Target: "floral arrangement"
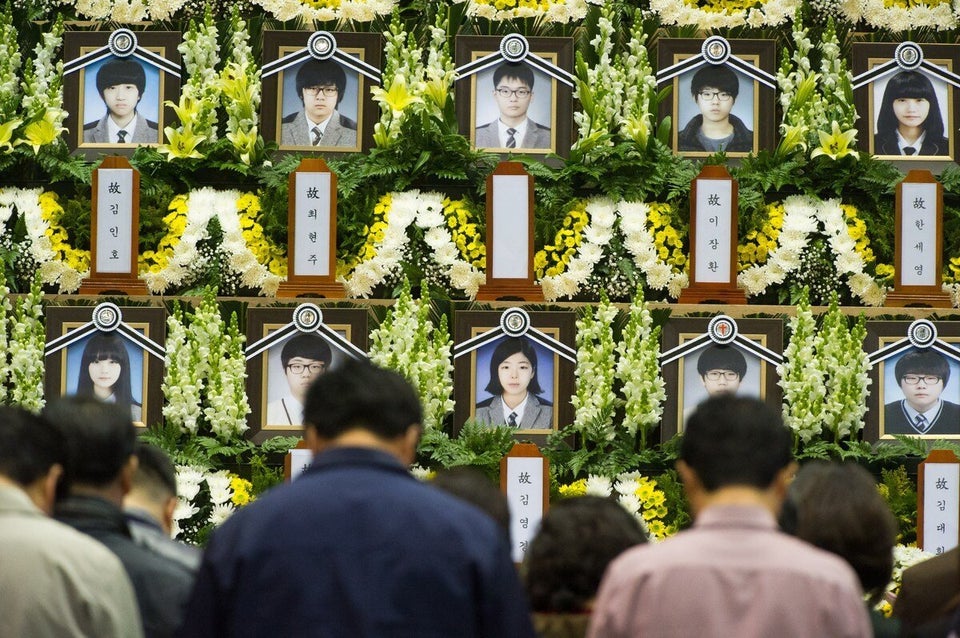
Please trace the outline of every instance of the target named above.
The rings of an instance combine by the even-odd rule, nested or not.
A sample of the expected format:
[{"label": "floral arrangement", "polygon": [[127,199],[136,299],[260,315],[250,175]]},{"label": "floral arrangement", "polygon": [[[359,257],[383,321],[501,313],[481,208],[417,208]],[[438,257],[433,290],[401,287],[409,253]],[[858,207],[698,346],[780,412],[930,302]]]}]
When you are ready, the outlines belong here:
[{"label": "floral arrangement", "polygon": [[162,21],[171,19],[176,12],[185,4],[186,0],[78,0],[76,7],[77,15],[91,20],[130,23],[144,21]]},{"label": "floral arrangement", "polygon": [[576,323],[577,360],[575,370],[575,394],[569,399],[576,411],[573,428],[587,440],[605,442],[614,439],[614,416],[622,401],[614,391],[615,375],[615,341],[613,335],[613,324],[619,312],[604,295],[598,304],[585,308]]},{"label": "floral arrangement", "polygon": [[261,95],[261,71],[253,57],[246,23],[239,15],[235,4],[230,27],[230,56],[220,75],[221,103],[227,114],[226,138],[230,141],[243,164],[250,165],[256,154],[260,140],[258,128],[259,111]]},{"label": "floral arrangement", "polygon": [[857,130],[853,128],[858,116],[853,104],[852,76],[843,57],[834,22],[830,19],[819,43],[818,48],[822,55],[819,79],[820,97],[819,101],[817,134],[820,144],[811,154],[811,158],[823,155],[835,160],[848,156],[858,159],[858,153],[852,147],[856,139]]},{"label": "floral arrangement", "polygon": [[638,437],[641,450],[647,448],[647,435],[659,426],[663,411],[663,404],[666,399],[666,390],[659,360],[660,348],[660,327],[654,328],[651,314],[644,298],[642,288],[638,288],[630,306],[628,320],[623,330],[622,339],[617,345],[616,377],[619,382],[624,401],[624,411],[622,426],[632,437]]},{"label": "floral arrangement", "polygon": [[10,289],[4,285],[0,285],[0,405],[7,405],[7,397],[10,389],[8,384],[12,371],[9,364],[9,323],[11,319],[10,314],[12,310],[12,306],[10,298]]},{"label": "floral arrangement", "polygon": [[283,252],[266,238],[257,219],[260,211],[259,199],[253,194],[202,188],[174,198],[169,207],[170,213],[163,219],[169,230],[155,251],[145,251],[141,257],[141,275],[151,292],[163,293],[173,286],[180,286],[192,282],[208,263],[198,248],[198,244],[210,237],[209,224],[216,219],[223,236],[219,248],[225,258],[226,271],[237,274],[243,286],[256,290],[263,295],[274,295],[287,271]]},{"label": "floral arrangement", "polygon": [[19,81],[19,74],[22,58],[17,40],[17,30],[13,23],[13,17],[9,3],[0,15],[0,148],[4,148],[8,151],[13,149],[12,141],[15,130],[22,124],[22,120],[19,116],[19,110],[21,102],[21,95]]},{"label": "floral arrangement", "polygon": [[243,353],[243,337],[239,334],[235,313],[227,327],[220,315],[214,290],[208,288],[199,307],[188,317],[178,303],[166,322],[168,327],[166,366],[162,387],[167,402],[163,409],[163,415],[166,422],[190,434],[211,434],[221,440],[228,440],[241,434],[247,429],[246,416],[251,410],[245,393],[246,363]]},{"label": "floral arrangement", "polygon": [[825,398],[821,419],[823,430],[830,433],[837,444],[842,440],[855,440],[864,424],[863,418],[867,410],[867,399],[871,382],[869,375],[871,367],[868,356],[862,347],[866,337],[866,324],[864,315],[860,316],[853,328],[849,328],[846,316],[840,311],[836,293],[834,294],[828,311],[822,318],[822,324],[815,341],[817,366],[826,373],[824,378]]},{"label": "floral arrangement", "polygon": [[427,53],[427,61],[423,71],[423,82],[421,89],[425,111],[430,115],[442,120],[449,100],[452,93],[455,79],[455,65],[449,49],[450,40],[447,36],[447,13],[441,9],[437,13],[435,24],[430,27],[430,42]]},{"label": "floral arrangement", "polygon": [[[544,273],[540,280],[547,301],[576,296],[604,254],[604,247],[609,245],[615,231],[615,223],[619,220],[618,228],[623,237],[623,243],[639,272],[644,275],[646,286],[656,290],[666,289],[671,296],[676,298],[689,279],[682,269],[687,263],[680,234],[672,225],[669,205],[626,202],[614,203],[604,197],[588,200],[581,212],[574,207],[558,232],[554,244],[545,246],[534,258],[535,268],[542,267]],[[584,215],[590,220],[584,226]]]},{"label": "floral arrangement", "polygon": [[175,104],[166,100],[165,105],[175,109],[179,123],[177,127],[164,127],[167,143],[160,146],[159,151],[171,158],[202,158],[203,154],[197,148],[202,143],[212,144],[218,138],[216,109],[220,102],[221,81],[217,69],[220,63],[218,38],[219,32],[208,9],[203,21],[192,21],[178,49],[183,57],[184,66],[188,79],[182,87],[179,102]]},{"label": "floral arrangement", "polygon": [[380,105],[381,117],[374,127],[374,141],[378,148],[388,148],[400,142],[400,134],[403,123],[413,112],[412,106],[423,103],[423,98],[418,95],[418,83],[423,74],[422,51],[417,47],[413,34],[407,34],[397,14],[388,29],[385,33],[384,64],[381,75],[381,86],[371,88],[373,99]]},{"label": "floral arrangement", "polygon": [[908,568],[934,557],[936,554],[919,549],[915,546],[898,544],[893,547],[894,563],[892,576],[883,599],[877,604],[877,609],[888,617],[892,615],[892,603],[899,591],[902,581],[903,571]]},{"label": "floral arrangement", "polygon": [[5,347],[0,350],[0,385],[8,384],[1,397],[4,404],[18,406],[35,413],[39,413],[45,403],[43,391],[44,369],[45,331],[43,319],[43,294],[39,275],[34,278],[30,292],[18,298],[12,308],[12,314],[7,316],[10,306],[7,289],[3,288],[0,304],[4,309],[0,313],[6,320],[0,328],[0,332],[6,332],[3,338]]},{"label": "floral arrangement", "polygon": [[844,3],[847,19],[853,23],[861,20],[871,27],[897,33],[901,33],[921,29],[930,29],[940,31],[955,29],[959,26],[955,5],[951,0],[859,0]]},{"label": "floral arrangement", "polygon": [[783,392],[783,403],[782,412],[785,425],[793,431],[797,440],[807,443],[822,432],[823,424],[822,415],[824,410],[826,393],[825,374],[816,355],[817,326],[806,294],[803,294],[796,307],[796,313],[788,323],[789,341],[784,351],[784,362],[777,366],[778,384]]},{"label": "floral arrangement", "polygon": [[44,32],[25,68],[22,85],[23,97],[21,108],[25,123],[22,140],[18,140],[17,144],[27,143],[37,155],[43,146],[61,144],[60,135],[65,129],[62,125],[67,113],[62,107],[63,103],[62,81],[63,75],[63,61],[58,59],[57,54],[62,45],[63,29],[62,19],[58,18],[50,31]]},{"label": "floral arrangement", "polygon": [[586,15],[590,4],[598,5],[602,4],[602,0],[453,0],[459,4],[466,2],[468,15],[477,18],[496,21],[507,21],[521,18],[532,18],[542,22],[562,24],[581,21]]},{"label": "floral arrangement", "polygon": [[435,327],[429,318],[430,310],[429,298],[425,294],[418,300],[413,300],[408,280],[404,280],[399,297],[380,326],[370,333],[369,360],[379,365],[396,371],[406,377],[417,390],[424,410],[423,425],[424,429],[441,429],[445,419],[454,410],[453,387],[452,341],[448,329],[446,315],[442,316],[439,326]]},{"label": "floral arrangement", "polygon": [[[772,220],[769,229],[776,234],[775,239],[765,233],[765,241],[762,250],[753,249],[753,264],[743,268],[738,276],[738,284],[750,296],[762,294],[772,285],[782,284],[788,276],[801,268],[802,259],[814,236],[825,236],[832,252],[837,272],[846,278],[846,283],[853,295],[868,306],[881,306],[887,293],[864,269],[873,258],[862,222],[856,220],[856,208],[843,207],[835,200],[822,201],[806,196],[792,196],[783,201],[782,224],[777,233]],[[752,239],[748,234],[748,238],[759,247],[756,234]],[[778,208],[770,208],[773,214],[779,216]],[[766,260],[761,262],[761,251],[766,253]],[[745,246],[744,250],[748,255],[752,249]]]},{"label": "floral arrangement", "polygon": [[252,486],[249,481],[225,470],[215,471],[192,465],[176,465],[176,474],[178,503],[174,513],[174,523],[173,536],[181,541],[193,544],[200,544],[212,528],[219,526],[239,508],[244,506],[252,500],[251,491]]},{"label": "floral arrangement", "polygon": [[800,4],[797,0],[708,0],[704,2],[693,0],[650,0],[650,11],[659,17],[664,25],[697,27],[703,30],[738,27],[744,25],[755,28],[774,27],[784,24],[792,18]]},{"label": "floral arrangement", "polygon": [[341,277],[349,297],[368,297],[375,287],[399,272],[410,240],[408,229],[413,228],[422,233],[424,242],[430,250],[431,259],[443,268],[443,275],[448,277],[452,288],[462,291],[470,298],[475,297],[480,285],[485,282],[485,274],[475,265],[482,260],[476,224],[468,220],[455,237],[451,230],[453,218],[469,220],[466,206],[463,202],[455,203],[438,193],[425,193],[415,190],[384,195],[375,207],[374,218],[368,229],[368,237],[359,257],[359,261]]},{"label": "floral arrangement", "polygon": [[378,16],[389,15],[397,4],[396,0],[252,0],[275,19],[283,22],[298,20],[305,23],[318,22],[370,22]]},{"label": "floral arrangement", "polygon": [[559,485],[559,492],[562,497],[573,497],[587,495],[593,495],[607,498],[612,497],[632,515],[636,518],[651,540],[662,540],[678,531],[665,523],[668,511],[665,493],[659,489],[656,481],[637,472],[620,473],[614,478],[592,475],[569,484]]}]

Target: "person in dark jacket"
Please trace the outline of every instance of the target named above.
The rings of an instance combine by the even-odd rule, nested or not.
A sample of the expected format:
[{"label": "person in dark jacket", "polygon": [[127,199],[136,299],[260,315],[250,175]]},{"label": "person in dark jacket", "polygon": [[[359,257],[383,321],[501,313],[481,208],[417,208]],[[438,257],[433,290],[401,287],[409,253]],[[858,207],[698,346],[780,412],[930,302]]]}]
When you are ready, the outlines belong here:
[{"label": "person in dark jacket", "polygon": [[691,81],[691,93],[701,113],[692,118],[678,135],[678,150],[700,152],[749,152],[753,150],[754,142],[754,133],[736,116],[731,113],[739,93],[739,80],[734,71],[724,64],[719,65],[705,64],[695,73]]},{"label": "person in dark jacket", "polygon": [[118,556],[132,582],[139,605],[146,638],[165,638],[174,636],[182,618],[184,606],[193,583],[193,576],[187,568],[139,544],[133,539],[121,508],[125,494],[129,491],[137,467],[136,444],[137,436],[128,407],[100,402],[95,399],[75,396],[62,398],[48,405],[43,415],[63,433],[67,444],[67,462],[64,473],[66,492],[56,503],[54,513],[57,519],[101,542]]}]

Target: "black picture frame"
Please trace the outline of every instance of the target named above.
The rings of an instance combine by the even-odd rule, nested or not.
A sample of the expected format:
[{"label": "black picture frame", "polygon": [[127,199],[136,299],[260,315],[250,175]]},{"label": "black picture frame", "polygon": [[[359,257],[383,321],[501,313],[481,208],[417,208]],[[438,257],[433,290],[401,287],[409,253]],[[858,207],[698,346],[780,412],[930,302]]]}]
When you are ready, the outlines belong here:
[{"label": "black picture frame", "polygon": [[[871,388],[863,433],[864,440],[873,443],[880,441],[893,441],[896,434],[908,434],[918,438],[932,440],[960,440],[960,420],[955,421],[955,432],[945,432],[935,427],[927,434],[914,433],[901,430],[893,432],[888,421],[887,406],[905,398],[895,375],[897,361],[907,353],[925,350],[911,345],[896,355],[875,363],[870,370]],[[873,320],[867,322],[867,336],[864,343],[866,352],[875,352],[905,338],[912,323],[908,321]],[[947,361],[951,371],[950,378],[941,390],[942,399],[960,406],[960,362],[941,354]],[[960,321],[936,321],[936,327],[939,340],[947,343],[956,348],[960,348]]]},{"label": "black picture frame", "polygon": [[[268,417],[271,405],[279,397],[290,393],[282,387],[284,374],[280,360],[283,345],[292,336],[305,333],[296,330],[289,336],[270,346],[266,351],[248,360],[246,388],[251,411],[248,417],[248,437],[259,443],[268,438],[279,436],[300,436],[303,432],[303,424],[270,423]],[[369,310],[360,308],[322,308],[323,324],[364,352],[367,351]],[[247,344],[253,343],[288,325],[293,319],[294,307],[279,308],[249,308],[247,314]],[[331,338],[321,334],[309,333],[318,339],[322,339],[329,344],[332,356],[330,368],[334,370],[347,355],[332,343]]]},{"label": "black picture frame", "polygon": [[[928,79],[938,98],[938,107],[935,111],[931,106],[927,118],[935,112],[941,119],[947,147],[946,153],[926,154],[922,148],[920,155],[901,155],[899,147],[893,153],[893,148],[896,143],[896,133],[892,131],[880,131],[878,126],[883,104],[888,98],[887,94],[891,79],[907,71],[901,69],[880,77],[854,90],[854,104],[861,117],[858,123],[858,148],[886,160],[906,163],[911,168],[938,167],[957,161],[957,127],[960,123],[960,109],[955,88],[944,80],[935,76],[921,66],[914,71]],[[895,59],[896,50],[900,43],[892,42],[856,42],[851,45],[852,71],[857,76]],[[923,44],[924,62],[939,66],[953,73],[960,73],[960,52],[953,44]],[[924,147],[931,142],[926,139]],[[889,99],[896,97],[891,92]]]},{"label": "black picture frame", "polygon": [[[95,333],[120,341],[130,355],[131,388],[134,400],[139,399],[141,419],[134,421],[137,426],[142,428],[162,423],[164,361],[117,334],[99,331],[94,332],[45,358],[44,396],[48,402],[60,397],[74,394],[82,372],[80,363],[87,343]],[[121,307],[124,324],[156,343],[163,344],[165,339],[166,313],[165,308],[145,307]],[[50,306],[46,310],[46,337],[48,342],[63,336],[91,321],[91,307]]]},{"label": "black picture frame", "polygon": [[[733,158],[743,157],[761,150],[773,150],[776,144],[778,116],[779,110],[774,90],[763,85],[729,63],[724,64],[737,75],[740,91],[730,108],[730,114],[739,118],[752,133],[752,145],[749,150],[725,151],[726,156]],[[691,80],[701,66],[686,71],[668,81],[672,87],[671,97],[660,103],[659,115],[661,119],[670,117],[673,124],[671,132],[671,147],[676,153],[690,157],[706,157],[716,153],[708,151],[681,148],[680,135],[684,128],[694,123],[690,120],[700,112],[694,97],[690,93]],[[776,73],[776,54],[775,41],[762,39],[729,39],[732,54],[761,70],[772,75]],[[704,40],[695,38],[660,38],[657,44],[657,56],[659,69],[664,69],[701,53]],[[714,66],[705,62],[706,67]]]},{"label": "black picture frame", "polygon": [[[459,79],[455,85],[457,117],[461,134],[469,138],[473,147],[505,155],[512,153],[543,156],[553,153],[564,157],[568,157],[573,140],[573,92],[571,88],[530,64],[521,62],[533,71],[534,79],[533,93],[530,105],[529,120],[549,127],[549,146],[523,146],[522,140],[513,149],[500,145],[478,144],[478,129],[497,120],[499,111],[493,93],[492,79],[497,67],[507,62],[501,60],[487,68]],[[568,72],[573,72],[573,40],[569,38],[527,37],[531,53]],[[457,36],[455,44],[456,66],[462,66],[498,51],[502,38],[494,36]],[[549,81],[549,91],[539,88]],[[543,106],[544,95],[546,94],[547,105]]]},{"label": "black picture frame", "polygon": [[[666,398],[660,431],[661,442],[665,442],[683,431],[683,425],[699,401],[707,397],[706,385],[697,372],[697,362],[703,350],[717,344],[708,340],[704,345],[661,367],[666,386]],[[755,397],[772,406],[781,406],[782,392],[779,386],[776,366],[744,348],[735,341],[724,347],[735,349],[744,356],[747,366],[740,388],[745,391],[736,393]],[[670,317],[662,327],[661,345],[663,353],[706,334],[711,317]],[[779,319],[748,319],[736,319],[738,335],[777,353],[781,352],[783,345],[783,322]]]},{"label": "black picture frame", "polygon": [[[303,107],[296,97],[296,73],[305,60],[262,79],[261,129],[265,140],[277,142],[280,152],[319,152],[326,156],[366,151],[373,147],[373,129],[379,118],[379,109],[372,96],[371,87],[375,83],[368,77],[339,63],[334,57],[329,60],[343,69],[347,79],[345,94],[339,104],[349,104],[349,111],[340,113],[356,123],[356,143],[351,146],[314,146],[310,143],[302,144],[285,144],[282,139],[283,121],[285,117],[299,112]],[[374,67],[381,68],[382,38],[378,33],[359,33],[333,32],[338,51],[353,56]],[[263,63],[267,64],[306,47],[312,31],[285,31],[263,30]]]},{"label": "black picture frame", "polygon": [[[569,399],[573,395],[575,364],[524,336],[535,348],[537,355],[537,378],[543,392],[539,394],[553,404],[551,423],[549,429],[517,428],[516,438],[542,444],[550,434],[573,422],[576,413]],[[454,431],[459,432],[465,422],[475,417],[478,403],[492,395],[484,390],[490,375],[489,361],[494,349],[507,336],[503,335],[491,342],[456,358],[454,362],[454,393],[456,406],[454,416]],[[576,313],[561,311],[536,311],[528,313],[531,327],[572,348],[575,346]],[[502,312],[479,310],[459,310],[454,313],[454,342],[459,344],[497,328]],[[548,370],[549,377],[539,374],[544,370]]]},{"label": "black picture frame", "polygon": [[[103,154],[132,155],[138,146],[159,146],[164,140],[164,128],[177,124],[176,112],[166,102],[176,104],[179,100],[181,84],[180,78],[159,69],[134,56],[128,58],[143,67],[146,79],[145,90],[137,108],[142,116],[157,127],[156,142],[139,142],[119,143],[84,141],[85,128],[100,121],[106,112],[102,98],[96,88],[96,74],[103,64],[119,58],[109,53],[106,58],[66,75],[63,80],[64,104],[67,114],[64,123],[64,138],[70,150],[82,153],[90,161]],[[166,59],[177,66],[182,59],[177,48],[181,41],[181,33],[169,31],[144,31],[136,33],[138,45]],[[64,62],[68,62],[107,45],[111,33],[107,31],[65,31],[64,36]]]}]

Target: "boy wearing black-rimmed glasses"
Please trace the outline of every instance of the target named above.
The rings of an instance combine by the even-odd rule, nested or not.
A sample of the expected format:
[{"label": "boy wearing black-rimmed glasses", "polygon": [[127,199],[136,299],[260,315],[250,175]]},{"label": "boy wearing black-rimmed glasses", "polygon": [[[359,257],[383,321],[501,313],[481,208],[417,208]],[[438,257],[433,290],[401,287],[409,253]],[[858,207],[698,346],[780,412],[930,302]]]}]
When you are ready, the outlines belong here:
[{"label": "boy wearing black-rimmed glasses", "polygon": [[753,133],[740,118],[731,113],[739,93],[739,78],[727,65],[704,64],[694,75],[691,81],[691,93],[701,113],[693,117],[678,135],[678,150],[700,152],[749,152],[753,150]]},{"label": "boy wearing black-rimmed glasses", "polygon": [[289,394],[269,403],[267,407],[266,425],[282,425],[301,426],[303,417],[303,402],[309,387],[315,379],[328,370],[332,359],[331,346],[321,337],[314,334],[299,334],[287,340],[281,351],[281,362],[286,380],[289,387]]},{"label": "boy wearing black-rimmed glasses", "polygon": [[901,400],[887,403],[884,408],[883,430],[885,434],[901,434],[924,435],[960,434],[960,405],[942,399],[941,395],[950,378],[950,368],[946,357],[934,350],[918,350],[907,353],[897,361],[895,368],[896,379],[904,396]]},{"label": "boy wearing black-rimmed glasses", "polygon": [[479,148],[532,149],[551,149],[551,129],[534,121],[528,117],[528,111],[534,97],[534,74],[529,66],[522,62],[504,62],[495,69],[493,76],[493,97],[499,110],[499,119],[475,128],[475,146]]}]

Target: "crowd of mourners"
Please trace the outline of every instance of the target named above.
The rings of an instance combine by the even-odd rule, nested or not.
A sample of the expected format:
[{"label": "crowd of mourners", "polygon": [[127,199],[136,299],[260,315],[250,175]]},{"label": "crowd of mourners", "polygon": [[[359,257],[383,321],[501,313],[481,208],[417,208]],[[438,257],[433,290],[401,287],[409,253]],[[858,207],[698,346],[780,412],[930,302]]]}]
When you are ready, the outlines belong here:
[{"label": "crowd of mourners", "polygon": [[420,441],[422,413],[416,392],[400,375],[364,362],[350,362],[317,378],[304,401],[304,439],[316,458],[300,477],[262,495],[215,530],[203,551],[170,539],[178,488],[173,463],[163,451],[139,441],[128,409],[92,398],[64,397],[49,404],[39,416],[14,408],[0,408],[0,638],[229,637],[457,638],[684,637],[751,638],[909,636],[957,636],[960,625],[960,550],[950,550],[906,570],[889,619],[874,610],[891,580],[897,525],[869,472],[857,465],[814,461],[799,468],[791,456],[792,440],[778,413],[757,400],[729,395],[710,398],[698,406],[686,424],[677,464],[694,521],[691,527],[661,542],[651,542],[640,523],[612,499],[588,496],[558,500],[545,515],[519,569],[511,559],[508,503],[488,477],[465,469],[443,472],[433,481],[419,481],[408,472]]}]

